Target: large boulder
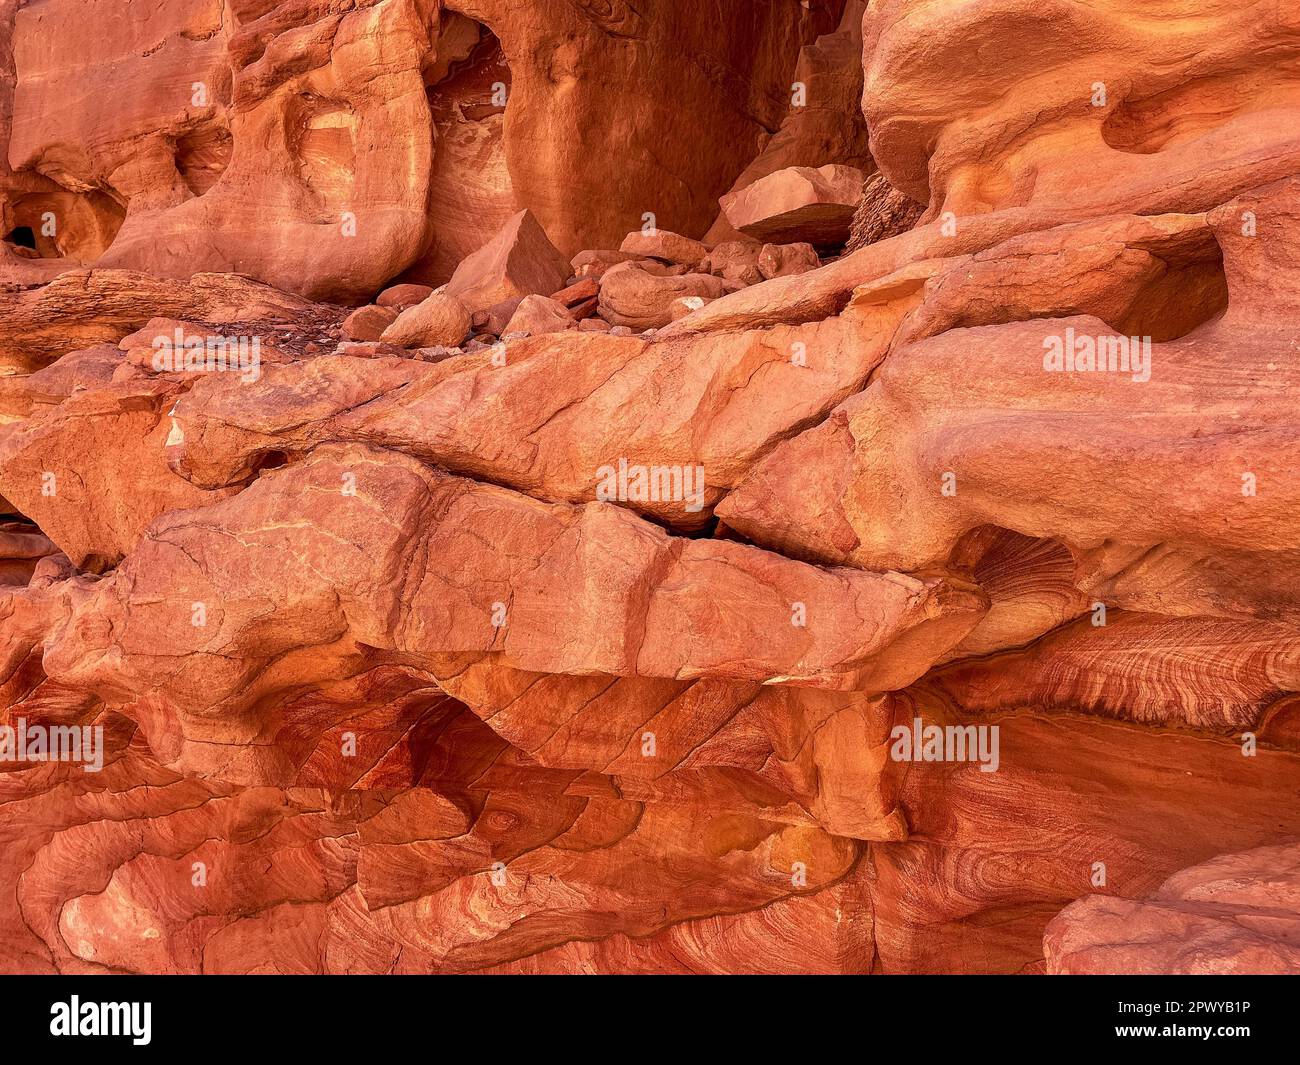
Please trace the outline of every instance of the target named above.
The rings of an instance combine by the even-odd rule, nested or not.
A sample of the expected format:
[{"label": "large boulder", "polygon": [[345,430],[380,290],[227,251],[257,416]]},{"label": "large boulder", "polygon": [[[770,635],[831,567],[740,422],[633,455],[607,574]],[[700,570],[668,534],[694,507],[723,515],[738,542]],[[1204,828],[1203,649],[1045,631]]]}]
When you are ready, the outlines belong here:
[{"label": "large boulder", "polygon": [[1290,844],[1221,856],[1173,875],[1153,894],[1138,901],[1101,894],[1085,898],[1064,909],[1047,927],[1044,942],[1047,971],[1052,974],[1194,975],[1300,975],[1300,947],[1295,938],[1300,925],[1300,845]]},{"label": "large boulder", "polygon": [[809,243],[822,248],[841,248],[848,240],[854,215],[862,194],[863,173],[855,168],[837,164],[828,164],[820,168],[792,167],[775,172],[722,199],[722,209],[730,225],[747,236],[775,244]]},{"label": "large boulder", "polygon": [[383,330],[379,339],[385,342],[408,348],[458,345],[467,336],[471,327],[471,314],[461,300],[444,292],[435,292],[419,303],[401,312],[394,321]]},{"label": "large boulder", "polygon": [[458,298],[471,313],[488,308],[505,300],[535,294],[549,295],[562,287],[568,275],[568,263],[550,241],[531,212],[521,211],[512,216],[499,232],[458,266],[445,288],[447,294]]}]

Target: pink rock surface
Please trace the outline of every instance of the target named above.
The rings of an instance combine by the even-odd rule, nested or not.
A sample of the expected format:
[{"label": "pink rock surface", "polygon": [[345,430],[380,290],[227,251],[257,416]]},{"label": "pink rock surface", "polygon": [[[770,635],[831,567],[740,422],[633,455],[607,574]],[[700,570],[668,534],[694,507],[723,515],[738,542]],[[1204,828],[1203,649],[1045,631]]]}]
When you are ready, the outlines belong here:
[{"label": "pink rock surface", "polygon": [[1300,848],[1291,844],[1222,856],[1171,876],[1154,895],[1138,901],[1097,895],[1072,904],[1048,926],[1044,942],[1049,974],[1119,973],[1152,975],[1245,974],[1294,975],[1300,972]]}]

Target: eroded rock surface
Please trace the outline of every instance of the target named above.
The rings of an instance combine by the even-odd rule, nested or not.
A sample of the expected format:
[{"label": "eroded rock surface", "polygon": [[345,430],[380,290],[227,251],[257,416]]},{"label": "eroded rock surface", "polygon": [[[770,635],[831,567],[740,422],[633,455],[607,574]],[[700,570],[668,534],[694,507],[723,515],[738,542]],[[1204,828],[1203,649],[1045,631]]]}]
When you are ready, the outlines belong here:
[{"label": "eroded rock surface", "polygon": [[1049,925],[1045,939],[1048,968],[1053,973],[1214,974],[1294,975],[1300,971],[1300,916],[1297,912],[1297,884],[1300,879],[1300,857],[1294,844],[1222,856],[1171,876],[1154,895],[1138,900],[1093,897],[1070,906]]},{"label": "eroded rock surface", "polygon": [[108,2],[0,0],[0,728],[0,971],[80,973],[1020,973],[1300,972],[1296,893],[1300,771],[1300,331],[1300,20],[1268,0],[1152,4],[818,0],[698,4],[617,0],[159,3],[127,20]]}]

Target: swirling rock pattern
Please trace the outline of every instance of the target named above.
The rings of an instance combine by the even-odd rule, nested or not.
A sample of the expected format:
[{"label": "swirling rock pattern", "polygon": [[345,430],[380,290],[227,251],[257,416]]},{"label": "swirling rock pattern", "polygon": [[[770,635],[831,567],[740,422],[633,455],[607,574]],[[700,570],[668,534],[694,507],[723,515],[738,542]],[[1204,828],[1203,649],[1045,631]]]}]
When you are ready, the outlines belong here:
[{"label": "swirling rock pattern", "polygon": [[[53,973],[855,973],[1296,972],[1300,761],[1300,432],[1295,413],[1300,277],[1300,19],[1269,1],[1074,2],[539,0],[158,3],[126,20],[108,3],[0,0],[0,801],[0,971]],[[719,209],[791,167],[862,174],[865,195],[843,198],[832,235],[782,208],[785,247],[744,240]],[[456,338],[360,328],[422,305],[447,310]],[[526,335],[521,296],[572,315],[564,330]]]}]

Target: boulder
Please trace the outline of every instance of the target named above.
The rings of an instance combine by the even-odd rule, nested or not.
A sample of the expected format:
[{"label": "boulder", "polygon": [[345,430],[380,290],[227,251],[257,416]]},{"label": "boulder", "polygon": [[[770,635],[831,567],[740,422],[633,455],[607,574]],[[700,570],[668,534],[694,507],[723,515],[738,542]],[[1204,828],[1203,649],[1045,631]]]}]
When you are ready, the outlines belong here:
[{"label": "boulder", "polygon": [[763,279],[769,279],[803,273],[820,267],[820,260],[813,246],[807,243],[784,244],[764,244],[758,256],[757,267]]},{"label": "boulder", "polygon": [[599,280],[609,268],[623,262],[642,262],[647,261],[644,256],[613,250],[585,250],[573,257],[571,264],[574,274],[578,277]]},{"label": "boulder", "polygon": [[385,342],[408,348],[458,345],[471,330],[471,315],[459,299],[445,292],[435,292],[420,303],[403,311],[383,332],[380,339]]},{"label": "boulder", "polygon": [[396,308],[400,311],[421,302],[433,293],[434,289],[427,285],[406,283],[391,286],[383,290],[374,302],[379,306]]},{"label": "boulder", "polygon": [[473,322],[475,329],[481,332],[499,336],[506,332],[506,328],[511,318],[522,301],[523,297],[514,297],[502,301],[484,310],[477,312],[473,315]]},{"label": "boulder", "polygon": [[709,254],[708,249],[700,242],[666,230],[653,229],[632,231],[624,239],[619,250],[624,253],[657,259],[670,263],[680,264],[696,270]]},{"label": "boulder", "polygon": [[[734,194],[770,174],[791,166],[819,167],[830,163],[850,165],[870,174],[876,168],[869,145],[869,132],[863,110],[863,22],[868,0],[846,0],[838,28],[802,48],[791,84],[801,96],[800,104],[789,108],[777,132],[766,142],[761,152],[742,171],[728,191]],[[704,239],[709,244],[734,238],[737,234],[720,212]]]},{"label": "boulder", "polygon": [[759,258],[764,246],[758,241],[747,240],[743,241],[725,241],[714,246],[702,265],[702,270],[731,281],[746,285],[756,284],[764,279],[759,268]]},{"label": "boulder", "polygon": [[819,168],[789,167],[762,178],[745,188],[721,198],[721,206],[729,224],[742,233],[763,241],[781,244],[805,242],[820,248],[840,248],[848,241],[855,212],[862,195],[864,176],[857,168],[836,164],[828,164]]},{"label": "boulder", "polygon": [[556,300],[545,296],[531,295],[523,298],[507,324],[500,335],[523,333],[531,336],[577,328],[577,324],[573,316],[565,306]]},{"label": "boulder", "polygon": [[725,287],[721,279],[709,274],[658,275],[635,263],[625,263],[611,268],[602,279],[599,301],[599,314],[613,326],[624,326],[637,331],[664,326],[672,321],[672,303],[682,297],[701,297],[711,300],[723,295]]},{"label": "boulder", "polygon": [[368,305],[360,308],[350,314],[342,323],[341,332],[344,339],[355,341],[377,341],[388,327],[394,323],[398,316],[397,306]]},{"label": "boulder", "polygon": [[448,295],[457,297],[471,313],[488,308],[505,300],[535,294],[548,295],[563,287],[569,274],[569,264],[550,241],[532,213],[526,210],[516,213],[490,241],[463,261],[456,269],[445,289]]}]

